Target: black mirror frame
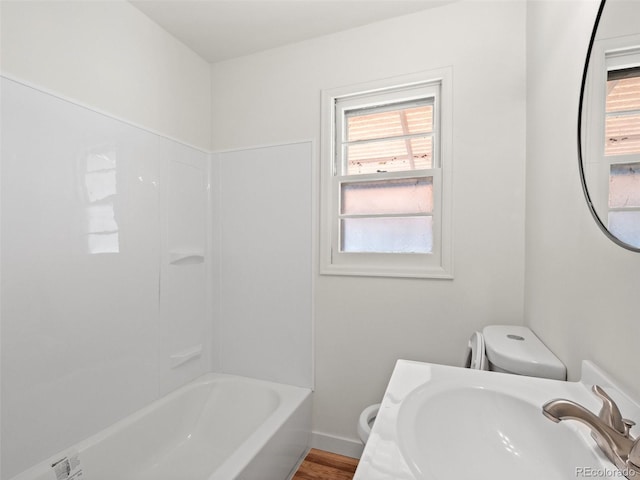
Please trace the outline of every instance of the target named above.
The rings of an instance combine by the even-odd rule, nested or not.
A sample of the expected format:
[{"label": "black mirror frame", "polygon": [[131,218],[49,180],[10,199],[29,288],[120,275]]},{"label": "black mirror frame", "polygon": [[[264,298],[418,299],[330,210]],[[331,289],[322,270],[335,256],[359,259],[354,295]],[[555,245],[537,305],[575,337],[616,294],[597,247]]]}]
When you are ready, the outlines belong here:
[{"label": "black mirror frame", "polygon": [[594,207],[587,187],[583,162],[582,141],[582,128],[583,106],[587,75],[592,51],[596,35],[604,9],[607,0],[601,0],[590,39],[586,55],[583,72],[580,91],[578,112],[577,135],[578,158],[580,177],[583,191],[588,207],[593,218],[600,229],[609,239],[621,247],[634,252],[640,252],[640,248],[631,245],[624,242],[610,232],[596,211]]}]

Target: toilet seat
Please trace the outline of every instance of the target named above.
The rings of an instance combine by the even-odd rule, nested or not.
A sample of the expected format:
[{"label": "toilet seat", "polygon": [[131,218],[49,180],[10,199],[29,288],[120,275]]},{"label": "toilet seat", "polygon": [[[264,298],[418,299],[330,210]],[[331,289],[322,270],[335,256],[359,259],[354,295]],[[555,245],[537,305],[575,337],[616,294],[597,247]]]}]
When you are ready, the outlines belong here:
[{"label": "toilet seat", "polygon": [[479,332],[475,331],[471,336],[468,343],[467,354],[465,365],[466,368],[482,370],[488,370],[489,368],[488,361],[486,356],[484,336]]}]

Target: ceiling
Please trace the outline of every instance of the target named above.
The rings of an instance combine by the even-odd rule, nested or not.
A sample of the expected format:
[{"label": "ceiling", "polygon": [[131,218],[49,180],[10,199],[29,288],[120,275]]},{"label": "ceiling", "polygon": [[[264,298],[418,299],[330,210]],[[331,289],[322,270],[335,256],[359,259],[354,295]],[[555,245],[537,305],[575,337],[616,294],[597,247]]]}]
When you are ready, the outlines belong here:
[{"label": "ceiling", "polygon": [[456,0],[128,0],[138,9],[209,62],[213,63],[352,28],[389,18],[407,14],[449,3]]}]

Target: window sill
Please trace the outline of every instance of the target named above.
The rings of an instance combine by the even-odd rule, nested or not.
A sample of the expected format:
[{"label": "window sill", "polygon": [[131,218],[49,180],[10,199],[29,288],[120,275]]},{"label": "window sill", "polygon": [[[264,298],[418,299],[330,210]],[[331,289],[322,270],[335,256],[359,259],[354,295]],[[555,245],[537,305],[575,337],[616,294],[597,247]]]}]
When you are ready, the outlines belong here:
[{"label": "window sill", "polygon": [[414,268],[404,267],[384,268],[372,266],[336,265],[326,265],[321,267],[320,272],[321,275],[380,277],[397,278],[413,278],[436,279],[451,280],[454,278],[452,272],[440,267],[428,267]]}]

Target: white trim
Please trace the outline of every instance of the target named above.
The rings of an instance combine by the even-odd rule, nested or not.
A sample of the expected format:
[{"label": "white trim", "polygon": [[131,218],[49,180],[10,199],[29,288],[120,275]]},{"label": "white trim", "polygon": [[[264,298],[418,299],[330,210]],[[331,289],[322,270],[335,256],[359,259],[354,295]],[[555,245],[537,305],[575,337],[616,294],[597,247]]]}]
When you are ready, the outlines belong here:
[{"label": "white trim", "polygon": [[322,91],[323,96],[328,93],[333,97],[339,97],[360,96],[390,89],[410,87],[427,83],[431,83],[439,81],[446,77],[451,77],[452,67],[444,67],[444,68],[426,71],[416,72],[396,77],[391,77],[355,84],[337,87]]},{"label": "white trim", "polygon": [[[607,50],[605,53],[607,71],[614,70],[637,67],[640,65],[640,44],[637,44],[630,47],[622,48],[618,48],[611,50]],[[632,35],[631,40],[638,42]]]},{"label": "white trim", "polygon": [[58,99],[106,117],[123,123],[130,126],[157,136],[163,138],[170,140],[179,144],[198,151],[202,153],[211,154],[212,150],[197,146],[179,139],[142,125],[96,107],[61,94],[51,89],[43,87],[31,82],[23,80],[15,76],[4,73],[0,73],[0,78],[13,82],[51,96]]},{"label": "white trim", "polygon": [[[321,185],[319,253],[320,257],[320,274],[337,275],[453,279],[452,227],[452,68],[445,68],[354,85],[321,90],[321,132],[320,179]],[[438,83],[440,92],[436,99],[436,112],[440,115],[439,126],[440,140],[435,147],[440,149],[439,175],[434,175],[434,243],[434,254],[393,254],[339,253],[345,259],[340,263],[335,261],[332,253],[336,251],[334,218],[338,199],[335,189],[335,178],[345,178],[338,174],[335,163],[336,127],[335,115],[337,99],[350,101],[351,97],[358,98],[371,94],[385,95],[386,91],[401,91],[401,102],[403,89],[419,89],[424,86],[430,89]],[[407,98],[417,98],[415,92],[407,92]],[[438,256],[438,261],[434,261],[434,255]]]},{"label": "white trim", "polygon": [[359,441],[315,431],[311,431],[310,448],[314,448],[354,458],[360,458],[364,449],[364,445]]},{"label": "white trim", "polygon": [[252,150],[256,150],[265,148],[269,148],[300,144],[307,143],[311,143],[313,148],[315,149],[317,143],[317,139],[311,138],[302,139],[278,142],[260,144],[250,145],[251,146],[234,147],[226,149],[214,150],[210,153],[217,154],[221,154],[238,152]]},{"label": "white trim", "polygon": [[314,232],[318,231],[319,227],[319,163],[318,144],[317,140],[310,140],[311,144],[311,189],[311,245],[311,297],[311,374],[311,390],[315,392],[316,380],[316,343],[315,339],[316,325],[316,318],[315,314],[316,310],[316,280],[319,274],[319,264],[317,260],[319,253],[318,237]]},{"label": "white trim", "polygon": [[220,371],[221,359],[221,349],[219,343],[220,333],[219,335],[221,313],[220,308],[220,251],[219,206],[220,202],[219,195],[220,189],[219,162],[216,154],[210,153],[207,165],[207,177],[208,181],[207,188],[207,255],[210,260],[207,272],[207,314],[209,319],[208,326],[211,336],[208,340],[211,351],[209,362],[209,371]]}]

